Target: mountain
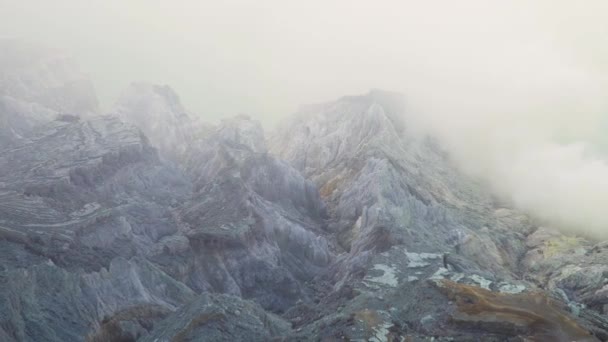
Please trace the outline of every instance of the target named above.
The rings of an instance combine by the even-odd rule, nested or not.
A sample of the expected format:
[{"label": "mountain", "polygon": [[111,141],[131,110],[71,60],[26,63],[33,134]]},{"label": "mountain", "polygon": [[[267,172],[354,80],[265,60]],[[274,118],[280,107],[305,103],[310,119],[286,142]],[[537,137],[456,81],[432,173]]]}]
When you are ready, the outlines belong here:
[{"label": "mountain", "polygon": [[99,112],[98,102],[91,82],[86,75],[81,72],[76,62],[68,55],[55,49],[15,40],[0,40],[0,100],[0,144],[5,145],[28,134],[31,128],[41,123],[45,123],[63,115],[88,115]]},{"label": "mountain", "polygon": [[[0,341],[350,341],[608,341],[607,243],[559,233],[496,199],[485,185],[460,172],[438,140],[423,134],[407,120],[408,108],[402,95],[379,90],[304,107],[267,135],[259,122],[242,115],[209,125],[193,118],[170,87],[134,82],[106,116],[99,113],[94,102],[79,108],[84,93],[36,78],[25,89],[19,85],[34,65],[43,65],[65,81],[81,79],[37,53],[20,47],[19,54],[31,57],[2,62],[13,75],[4,96],[27,106],[28,111],[0,109],[6,143],[0,143]],[[51,88],[57,102],[50,101],[44,90]],[[16,126],[24,118],[35,118],[29,125]]]},{"label": "mountain", "polygon": [[[327,286],[320,294],[322,305],[294,307],[289,315],[301,331],[295,339],[316,336],[327,339],[398,340],[404,336],[415,340],[433,337],[439,340],[501,340],[518,336],[546,340],[595,340],[588,331],[603,339],[607,338],[605,318],[584,308],[600,303],[579,305],[584,292],[602,293],[598,267],[591,260],[602,261],[603,253],[582,238],[567,237],[556,231],[537,227],[529,217],[502,205],[480,184],[460,173],[435,139],[420,135],[403,120],[405,107],[401,95],[375,90],[365,95],[345,97],[333,102],[303,107],[296,115],[281,126],[270,140],[273,153],[293,165],[318,186],[329,211],[328,228],[343,251],[326,273],[316,279]],[[589,257],[573,263],[572,253]],[[551,259],[570,260],[571,265],[557,264]],[[572,311],[579,315],[578,321],[570,316]],[[560,266],[570,270],[566,276]],[[589,248],[599,253],[592,256]]]},{"label": "mountain", "polygon": [[131,84],[122,94],[114,106],[111,113],[125,121],[133,124],[139,127],[158,149],[161,155],[165,158],[173,159],[180,158],[185,152],[189,143],[192,139],[192,131],[193,121],[182,105],[178,96],[170,87],[139,82]]},{"label": "mountain", "polygon": [[186,303],[193,295],[192,290],[171,278],[145,258],[162,252],[167,238],[177,233],[177,226],[171,212],[172,204],[189,197],[189,181],[175,169],[162,164],[156,152],[137,128],[123,124],[117,118],[100,116],[89,120],[54,121],[38,127],[30,137],[16,146],[0,151],[1,186],[0,195],[0,222],[2,262],[2,329],[12,340],[41,341],[83,340],[93,323],[114,312],[142,302],[174,308]]}]

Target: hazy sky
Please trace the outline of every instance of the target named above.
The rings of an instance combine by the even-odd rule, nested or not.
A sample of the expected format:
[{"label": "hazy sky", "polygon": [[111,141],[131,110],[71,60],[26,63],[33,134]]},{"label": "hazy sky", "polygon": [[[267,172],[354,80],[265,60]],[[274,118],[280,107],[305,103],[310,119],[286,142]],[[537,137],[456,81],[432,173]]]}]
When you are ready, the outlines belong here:
[{"label": "hazy sky", "polygon": [[[573,1],[567,0],[523,1],[434,1],[404,0],[393,1],[277,0],[27,0],[0,0],[0,35],[42,42],[70,51],[92,77],[103,104],[111,103],[129,82],[138,80],[169,84],[180,94],[186,106],[204,116],[223,115],[245,112],[258,116],[271,117],[291,112],[301,103],[327,100],[346,94],[362,93],[373,87],[404,91],[421,83],[472,82],[524,82],[500,73],[514,67],[509,64],[511,58],[521,66],[531,57],[530,63],[543,63],[547,53],[559,54],[565,63],[579,63],[591,68],[597,66],[606,69],[606,49],[597,57],[597,46],[608,46],[604,21],[608,8],[605,1]],[[553,56],[547,63],[556,63]]]},{"label": "hazy sky", "polygon": [[180,95],[185,106],[207,119],[244,112],[270,123],[294,111],[299,104],[333,99],[346,94],[363,93],[372,88],[402,91],[406,96],[412,117],[440,137],[466,170],[485,178],[520,207],[568,226],[608,236],[608,165],[606,161],[608,142],[608,39],[608,0],[475,0],[443,1],[401,0],[397,1],[271,0],[201,0],[0,0],[0,36],[41,42],[70,51],[92,77],[103,104],[109,105],[129,82],[139,80],[171,85]]}]

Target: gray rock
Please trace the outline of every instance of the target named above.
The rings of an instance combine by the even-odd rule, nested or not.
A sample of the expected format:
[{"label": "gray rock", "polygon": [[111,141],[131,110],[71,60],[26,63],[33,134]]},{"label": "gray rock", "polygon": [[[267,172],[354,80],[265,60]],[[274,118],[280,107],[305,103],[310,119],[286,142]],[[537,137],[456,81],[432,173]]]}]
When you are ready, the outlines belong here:
[{"label": "gray rock", "polygon": [[267,313],[258,305],[248,301],[244,301],[232,296],[224,295],[203,294],[191,303],[185,306],[159,323],[151,334],[142,339],[143,342],[164,341],[228,341],[269,341],[273,339],[287,336],[290,330],[289,324],[275,315]]},{"label": "gray rock", "polygon": [[223,122],[215,131],[194,147],[188,169],[195,180],[196,194],[181,208],[180,217],[185,227],[185,233],[193,247],[193,257],[189,262],[191,268],[185,281],[197,290],[228,293],[254,299],[268,309],[275,311],[284,311],[298,300],[307,297],[305,283],[327,267],[334,257],[322,228],[323,224],[324,206],[314,185],[305,179],[294,169],[266,153],[261,126],[245,118],[238,117]]},{"label": "gray rock", "polygon": [[[368,250],[381,253],[394,245],[402,245],[409,250],[436,253],[450,252],[460,255],[481,270],[498,274],[510,278],[525,250],[523,233],[531,230],[525,216],[506,210],[498,211],[491,197],[481,186],[458,172],[446,155],[431,138],[417,135],[403,122],[404,106],[400,95],[378,91],[373,91],[364,96],[346,97],[334,102],[305,108],[292,120],[284,124],[271,139],[271,150],[315,181],[331,212],[330,230],[336,233],[341,246],[350,253],[345,262]],[[344,272],[333,272],[342,276]]]},{"label": "gray rock", "polygon": [[53,121],[34,128],[31,135],[11,147],[0,151],[0,169],[8,171],[0,174],[0,249],[2,257],[2,306],[4,314],[0,320],[6,334],[19,341],[81,341],[106,316],[134,305],[155,304],[173,310],[188,301],[194,294],[191,289],[166,274],[144,258],[157,249],[163,237],[178,234],[177,222],[171,212],[171,203],[190,197],[190,182],[177,169],[163,164],[140,131],[111,117],[97,117],[90,119]]},{"label": "gray rock", "polygon": [[123,259],[115,259],[107,270],[103,268],[100,272],[86,273],[79,271],[68,271],[54,265],[43,264],[31,266],[26,269],[17,269],[0,273],[1,288],[0,305],[3,309],[0,315],[0,321],[7,334],[17,341],[81,341],[102,319],[128,307],[148,303],[154,303],[169,309],[174,309],[178,306],[187,303],[195,295],[192,291],[163,273],[159,268],[142,259],[127,260]]},{"label": "gray rock", "polygon": [[[335,102],[305,108],[293,119],[284,124],[270,140],[271,151],[289,162],[317,184],[330,212],[329,229],[346,252],[340,255],[326,273],[316,278],[317,283],[327,282],[328,287],[320,289],[320,306],[306,309],[295,308],[286,314],[310,317],[296,320],[301,327],[294,335],[302,338],[313,335],[329,339],[398,340],[403,338],[449,340],[498,340],[541,333],[528,326],[513,328],[510,322],[485,322],[481,319],[474,319],[465,324],[454,324],[455,305],[429,285],[439,281],[451,281],[479,291],[501,292],[505,296],[526,296],[527,291],[535,291],[539,283],[528,275],[521,265],[534,245],[534,223],[524,215],[497,203],[486,189],[460,173],[432,139],[415,135],[400,119],[404,114],[394,94],[373,91],[364,96],[343,98]],[[598,319],[593,323],[580,319],[567,334],[594,340],[586,328],[599,336],[605,333],[607,326]],[[572,288],[580,288],[582,284],[597,283],[600,268],[584,277],[577,271],[553,280]],[[571,320],[569,305],[556,304],[555,311],[565,321]],[[561,325],[559,320],[550,324]]]},{"label": "gray rock", "polygon": [[408,113],[400,95],[376,90],[365,95],[345,97],[329,103],[304,107],[266,141],[261,124],[242,115],[213,126],[192,120],[170,87],[136,83],[129,88],[109,116],[90,115],[97,107],[83,79],[66,58],[22,46],[0,57],[0,124],[0,314],[0,341],[181,341],[355,340],[378,341],[423,340],[478,340],[499,341],[526,338],[561,340],[608,339],[608,321],[602,315],[608,302],[606,244],[561,234],[550,228],[538,228],[533,220],[497,201],[483,185],[462,174],[433,138],[421,135],[404,119]]},{"label": "gray rock", "polygon": [[35,130],[31,137],[18,146],[0,152],[0,168],[10,171],[0,175],[0,182],[3,186],[0,191],[0,225],[4,226],[7,233],[26,234],[31,249],[62,264],[62,257],[75,253],[69,259],[77,263],[77,253],[82,249],[124,256],[147,253],[160,238],[177,232],[177,226],[171,212],[171,202],[182,201],[190,195],[190,182],[179,171],[160,162],[155,151],[137,129],[124,124],[112,117],[98,117],[93,119],[74,122],[54,121]]},{"label": "gray rock", "polygon": [[167,85],[156,85],[138,82],[130,85],[123,93],[112,109],[111,114],[139,127],[150,140],[151,144],[159,149],[161,156],[172,161],[179,161],[184,155],[193,138],[193,121],[181,103],[177,94]]}]

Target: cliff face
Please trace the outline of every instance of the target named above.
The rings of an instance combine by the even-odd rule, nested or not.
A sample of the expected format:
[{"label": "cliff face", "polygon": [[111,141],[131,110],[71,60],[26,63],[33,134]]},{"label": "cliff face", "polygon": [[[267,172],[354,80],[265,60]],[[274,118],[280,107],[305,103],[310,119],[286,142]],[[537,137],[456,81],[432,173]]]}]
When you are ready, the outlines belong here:
[{"label": "cliff face", "polygon": [[292,122],[286,124],[271,140],[274,152],[295,166],[315,182],[327,203],[332,216],[329,221],[330,230],[335,233],[341,246],[352,255],[363,255],[367,251],[383,252],[397,245],[416,252],[445,253],[458,246],[460,253],[485,254],[484,258],[472,257],[468,267],[510,277],[523,253],[525,236],[531,229],[525,217],[507,210],[494,207],[491,197],[480,186],[457,171],[435,141],[431,138],[414,134],[403,120],[403,106],[398,95],[379,91],[373,91],[364,96],[343,98],[335,102],[303,109]]},{"label": "cliff face", "polygon": [[187,261],[188,267],[186,282],[199,291],[209,291],[226,293],[254,299],[268,309],[275,311],[284,311],[300,299],[308,297],[304,284],[328,265],[334,257],[322,232],[324,208],[315,186],[287,164],[268,154],[260,124],[245,118],[235,118],[223,122],[212,132],[196,144],[189,153],[187,168],[194,182],[195,191],[192,197],[181,206],[178,215],[191,245],[193,254]]},{"label": "cliff face", "polygon": [[[33,113],[43,117],[0,146],[0,341],[187,341],[350,340],[383,341],[420,340],[515,340],[590,341],[607,339],[606,245],[538,226],[525,215],[496,203],[484,187],[459,172],[434,138],[419,135],[404,118],[406,107],[398,94],[378,91],[305,107],[266,138],[260,123],[241,115],[214,126],[193,121],[169,87],[135,83],[118,102],[111,114],[55,115],[61,111],[38,92],[19,93],[19,101],[28,105],[30,112],[0,110],[0,117],[12,122]],[[71,88],[59,88],[60,98],[74,98]],[[2,125],[3,132],[16,132],[16,126]],[[13,81],[27,77],[16,72]],[[35,87],[48,87],[38,80]]]},{"label": "cliff face", "polygon": [[132,83],[123,93],[115,104],[111,113],[126,122],[134,124],[141,129],[159,151],[162,158],[174,161],[178,161],[185,153],[188,145],[192,141],[193,128],[193,121],[182,105],[178,96],[169,86],[163,86],[145,83]]},{"label": "cliff face", "polygon": [[98,117],[89,120],[55,121],[41,126],[19,144],[0,151],[1,185],[0,198],[2,269],[3,329],[14,340],[50,341],[82,340],[95,323],[114,311],[145,302],[176,308],[194,296],[192,290],[168,276],[145,258],[161,251],[164,239],[177,233],[177,224],[171,213],[172,205],[189,196],[190,183],[178,170],[162,164],[144,136],[137,129],[111,117]]}]

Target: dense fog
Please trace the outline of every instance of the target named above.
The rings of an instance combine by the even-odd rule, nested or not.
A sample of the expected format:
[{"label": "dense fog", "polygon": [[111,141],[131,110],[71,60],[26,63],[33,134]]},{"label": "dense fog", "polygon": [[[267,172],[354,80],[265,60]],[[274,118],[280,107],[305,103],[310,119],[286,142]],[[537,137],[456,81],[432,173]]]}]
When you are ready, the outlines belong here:
[{"label": "dense fog", "polygon": [[303,103],[328,101],[343,95],[365,93],[372,87],[403,92],[412,126],[435,134],[465,170],[489,182],[496,190],[520,208],[567,228],[608,236],[608,218],[603,209],[608,201],[608,141],[603,133],[607,127],[608,31],[604,18],[608,5],[603,1],[373,1],[162,1],[158,0],[102,1],[97,0],[17,1],[0,0],[0,37],[15,38],[57,47],[71,53],[93,80],[103,108],[109,108],[130,81],[146,81],[172,85],[190,111],[208,120],[245,112],[263,121],[267,130]]}]

